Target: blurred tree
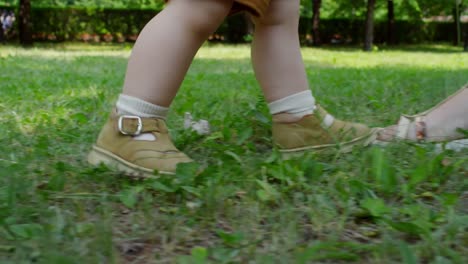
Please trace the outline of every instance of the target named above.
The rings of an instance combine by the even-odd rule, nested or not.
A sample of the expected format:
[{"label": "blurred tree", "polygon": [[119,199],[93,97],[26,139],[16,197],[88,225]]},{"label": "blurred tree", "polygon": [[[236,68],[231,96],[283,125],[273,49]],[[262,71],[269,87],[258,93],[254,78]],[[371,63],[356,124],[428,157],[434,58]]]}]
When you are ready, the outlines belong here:
[{"label": "blurred tree", "polygon": [[453,43],[458,46],[461,42],[462,31],[461,28],[461,22],[460,18],[463,12],[466,5],[467,0],[416,0],[421,13],[421,17],[444,16],[453,16],[453,23],[456,33],[454,34]]},{"label": "blurred tree", "polygon": [[367,10],[365,28],[364,50],[365,51],[372,51],[373,46],[374,30],[374,16],[375,6],[376,0],[367,0]]},{"label": "blurred tree", "polygon": [[392,0],[387,0],[387,10],[388,8],[387,15],[387,43],[390,44],[396,44],[396,41],[395,36],[396,34],[395,29],[396,31],[395,24],[395,8],[394,1]]},{"label": "blurred tree", "polygon": [[461,41],[461,14],[460,10],[464,7],[463,6],[462,0],[455,0],[455,3],[453,9],[453,15],[455,26],[456,31],[454,39],[454,45],[456,46],[460,45]]},{"label": "blurred tree", "polygon": [[[4,43],[6,41],[3,27],[3,23],[0,19],[0,43]],[[0,15],[1,17],[1,12]]]},{"label": "blurred tree", "polygon": [[[385,1],[367,0],[357,0],[353,1],[341,0],[301,0],[301,17],[311,19],[305,27],[313,36],[313,45],[319,45],[332,33],[329,29],[327,33],[321,32],[321,24],[324,19],[349,19],[351,24],[365,20],[362,29],[366,29],[364,35],[366,51],[372,49],[374,38],[374,21],[387,22],[386,43],[393,44],[398,42],[397,36],[402,35],[397,32],[397,20],[407,20],[414,24],[423,23],[423,19],[435,16],[454,16],[453,23],[456,30],[453,40],[458,44],[462,41],[463,37],[459,16],[467,12],[466,7],[468,0],[389,0]],[[93,9],[119,9],[123,10],[130,9],[138,10],[145,9],[158,11],[162,9],[164,4],[164,0],[36,0],[32,1],[8,0],[0,0],[0,5],[20,7],[19,3],[29,2],[32,8],[63,8],[67,7]],[[22,33],[27,34],[29,23],[22,23],[20,18],[17,23],[22,25]],[[348,35],[347,31],[352,28],[341,28],[341,35]],[[21,11],[26,15],[27,8]],[[357,34],[361,35],[360,30]],[[23,17],[28,20],[27,16]]]},{"label": "blurred tree", "polygon": [[[30,1],[33,7],[56,7],[58,8],[69,7],[101,8],[128,9],[153,9],[160,10],[164,4],[164,0],[36,0]],[[0,0],[0,5],[11,6],[18,6],[20,0]]]},{"label": "blurred tree", "polygon": [[19,3],[18,26],[20,43],[24,46],[31,46],[33,43],[32,32],[31,9],[31,1],[29,0],[20,0]]},{"label": "blurred tree", "polygon": [[313,13],[312,20],[312,27],[313,45],[316,46],[320,46],[322,43],[320,35],[320,26],[319,28],[320,22],[320,12],[322,1],[323,0],[312,0]]},{"label": "blurred tree", "polygon": [[468,52],[468,25],[465,25],[464,41],[464,51],[467,52]]}]

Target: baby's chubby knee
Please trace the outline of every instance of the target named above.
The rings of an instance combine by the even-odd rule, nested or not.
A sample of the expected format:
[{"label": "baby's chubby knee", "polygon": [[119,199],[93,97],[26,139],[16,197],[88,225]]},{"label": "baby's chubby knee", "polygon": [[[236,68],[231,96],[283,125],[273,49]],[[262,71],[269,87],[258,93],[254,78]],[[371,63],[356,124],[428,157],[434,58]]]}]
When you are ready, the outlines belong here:
[{"label": "baby's chubby knee", "polygon": [[270,5],[266,13],[261,17],[257,17],[253,18],[254,23],[258,26],[275,26],[279,25],[295,23],[298,21],[300,14],[300,0],[272,0]]},{"label": "baby's chubby knee", "polygon": [[185,20],[187,25],[189,25],[194,33],[205,35],[210,34],[219,26],[229,13],[233,4],[233,0],[171,0],[169,3],[172,5],[178,5],[179,7],[184,9],[184,15],[179,18]]}]

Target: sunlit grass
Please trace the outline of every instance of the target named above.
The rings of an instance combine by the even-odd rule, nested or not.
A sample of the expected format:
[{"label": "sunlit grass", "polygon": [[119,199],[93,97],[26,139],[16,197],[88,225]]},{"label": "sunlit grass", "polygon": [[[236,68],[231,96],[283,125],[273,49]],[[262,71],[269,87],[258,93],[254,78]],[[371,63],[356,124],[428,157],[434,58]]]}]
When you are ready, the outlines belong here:
[{"label": "sunlit grass", "polygon": [[[86,164],[86,155],[121,90],[129,51],[129,46],[66,44],[58,46],[44,44],[28,50],[8,45],[0,48],[0,207],[0,263],[111,263],[115,262],[170,263],[314,263],[322,262],[397,263],[410,259],[425,263],[464,263],[468,261],[466,194],[468,187],[468,152],[438,151],[433,145],[396,143],[384,148],[376,147],[354,150],[351,154],[324,156],[308,155],[296,160],[282,161],[272,148],[269,114],[251,67],[249,46],[205,45],[198,54],[172,107],[168,120],[176,144],[197,161],[200,167],[183,167],[176,176],[155,181],[131,181],[104,167],[94,168]],[[401,113],[414,114],[435,104],[468,82],[468,56],[449,46],[410,46],[400,50],[382,48],[374,53],[365,53],[357,49],[303,48],[303,54],[311,87],[318,101],[338,117],[360,121],[377,127],[394,123]],[[211,136],[201,137],[183,129],[183,114],[190,111],[196,118],[208,119],[214,128]]]}]

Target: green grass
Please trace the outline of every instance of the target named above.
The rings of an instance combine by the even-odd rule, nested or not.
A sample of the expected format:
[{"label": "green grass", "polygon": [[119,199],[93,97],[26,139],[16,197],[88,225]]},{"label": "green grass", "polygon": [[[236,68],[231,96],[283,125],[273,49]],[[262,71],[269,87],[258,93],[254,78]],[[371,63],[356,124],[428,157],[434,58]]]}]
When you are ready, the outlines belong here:
[{"label": "green grass", "polygon": [[[308,155],[291,161],[282,161],[272,147],[268,111],[252,72],[248,46],[205,46],[199,53],[173,105],[168,121],[176,144],[200,164],[180,167],[176,176],[157,180],[133,181],[102,167],[90,167],[86,162],[86,155],[121,90],[129,47],[107,46],[92,47],[67,44],[30,49],[2,46],[0,51],[0,263],[123,263],[342,263],[468,263],[468,152],[436,151],[435,146],[397,143],[384,148],[355,149],[351,154],[321,156]],[[468,82],[468,55],[438,46],[365,53],[351,49],[303,49],[310,85],[317,99],[337,117],[356,120],[375,126],[391,125],[403,113],[414,114],[431,106]],[[183,112],[191,112],[197,118],[209,119],[215,132],[203,138],[183,129]]]}]

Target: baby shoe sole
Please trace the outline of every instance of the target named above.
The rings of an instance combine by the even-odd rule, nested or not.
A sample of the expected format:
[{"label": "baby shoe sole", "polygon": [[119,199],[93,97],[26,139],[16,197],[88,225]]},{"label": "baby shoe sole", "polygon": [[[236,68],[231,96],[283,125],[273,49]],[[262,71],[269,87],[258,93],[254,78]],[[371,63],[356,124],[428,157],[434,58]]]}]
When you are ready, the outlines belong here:
[{"label": "baby shoe sole", "polygon": [[[88,156],[88,162],[92,165],[96,166],[102,164],[106,165],[108,167],[124,173],[125,174],[132,177],[145,178],[159,178],[157,174],[155,174],[153,170],[142,167],[131,163],[117,156],[110,152],[98,147],[94,145],[91,151]],[[169,175],[175,175],[175,172],[159,171],[158,170],[158,174]]]},{"label": "baby shoe sole", "polygon": [[307,153],[323,154],[342,153],[346,153],[351,152],[354,146],[367,146],[373,143],[377,138],[378,132],[382,129],[378,128],[373,128],[369,133],[361,137],[355,139],[351,141],[334,144],[327,144],[323,145],[311,146],[304,147],[291,149],[280,149],[280,152],[283,159],[287,160],[292,158],[299,157]]}]

